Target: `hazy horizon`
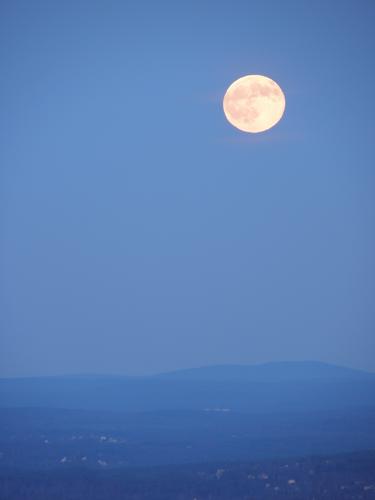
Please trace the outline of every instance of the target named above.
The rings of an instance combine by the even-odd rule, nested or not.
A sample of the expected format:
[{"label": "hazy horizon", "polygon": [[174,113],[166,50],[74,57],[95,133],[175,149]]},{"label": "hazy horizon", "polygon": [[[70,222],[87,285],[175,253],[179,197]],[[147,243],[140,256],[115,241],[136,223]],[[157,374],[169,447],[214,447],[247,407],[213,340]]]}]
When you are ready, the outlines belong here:
[{"label": "hazy horizon", "polygon": [[294,364],[299,365],[310,365],[308,364],[320,365],[351,370],[375,375],[375,371],[359,368],[352,366],[338,364],[314,360],[300,360],[296,361],[284,360],[278,361],[270,361],[251,363],[226,363],[203,365],[188,366],[168,369],[164,370],[137,372],[117,372],[113,371],[101,372],[72,372],[48,373],[13,375],[0,376],[0,379],[15,378],[20,378],[67,377],[141,377],[147,377],[165,374],[169,374],[186,371],[210,368],[241,367],[256,367],[278,365],[290,365]]}]

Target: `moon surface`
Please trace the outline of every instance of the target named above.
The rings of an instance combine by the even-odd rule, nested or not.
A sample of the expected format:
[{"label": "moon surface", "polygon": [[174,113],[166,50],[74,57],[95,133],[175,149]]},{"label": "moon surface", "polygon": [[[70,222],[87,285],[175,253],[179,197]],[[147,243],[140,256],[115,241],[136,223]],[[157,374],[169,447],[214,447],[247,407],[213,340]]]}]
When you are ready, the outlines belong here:
[{"label": "moon surface", "polygon": [[252,133],[258,133],[269,129],[276,125],[282,117],[285,109],[285,96],[279,85],[274,81],[266,76],[258,75],[247,75],[236,80],[230,85],[225,94],[223,101],[223,107],[225,116],[232,125],[242,131]]}]

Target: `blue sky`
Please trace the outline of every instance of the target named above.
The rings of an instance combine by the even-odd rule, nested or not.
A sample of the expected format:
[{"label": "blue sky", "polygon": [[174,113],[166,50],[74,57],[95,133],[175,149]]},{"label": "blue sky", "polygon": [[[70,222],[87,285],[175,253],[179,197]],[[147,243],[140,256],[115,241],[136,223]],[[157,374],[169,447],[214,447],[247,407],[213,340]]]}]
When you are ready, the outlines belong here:
[{"label": "blue sky", "polygon": [[[88,372],[113,373],[144,373],[211,364],[316,359],[375,371],[374,302],[375,207],[374,162],[375,71],[373,66],[375,7],[372,1],[311,2],[305,1],[164,2],[3,0],[0,19],[1,68],[0,168],[1,376]],[[264,134],[248,135],[230,126],[222,113],[222,98],[230,82],[246,74],[265,74],[280,84],[287,100],[285,116],[277,126]]]}]

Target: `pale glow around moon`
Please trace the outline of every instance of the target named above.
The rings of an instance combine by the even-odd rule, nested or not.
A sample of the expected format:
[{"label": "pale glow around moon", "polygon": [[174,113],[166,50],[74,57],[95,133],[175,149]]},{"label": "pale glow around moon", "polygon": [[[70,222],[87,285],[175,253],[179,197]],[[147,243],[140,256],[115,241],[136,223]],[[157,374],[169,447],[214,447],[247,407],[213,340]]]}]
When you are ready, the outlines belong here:
[{"label": "pale glow around moon", "polygon": [[226,91],[223,101],[223,107],[225,115],[229,122],[235,127],[245,132],[254,133],[262,132],[274,126],[282,118],[285,108],[285,96],[278,84],[271,79],[267,77],[259,75],[249,75],[240,78],[232,83]]}]

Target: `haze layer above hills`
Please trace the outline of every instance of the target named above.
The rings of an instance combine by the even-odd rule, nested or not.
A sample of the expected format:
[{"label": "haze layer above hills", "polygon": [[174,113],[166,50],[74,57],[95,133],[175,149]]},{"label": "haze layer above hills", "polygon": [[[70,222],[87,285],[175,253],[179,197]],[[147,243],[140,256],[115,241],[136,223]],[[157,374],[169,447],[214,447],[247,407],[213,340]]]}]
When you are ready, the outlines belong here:
[{"label": "haze layer above hills", "polygon": [[74,409],[122,411],[130,412],[168,410],[200,410],[208,408],[225,408],[237,411],[262,413],[286,411],[313,411],[375,406],[375,374],[314,362],[304,363],[273,363],[255,366],[221,366],[207,367],[162,374],[148,377],[94,376],[44,377],[36,378],[0,379],[0,407],[42,407]]}]

